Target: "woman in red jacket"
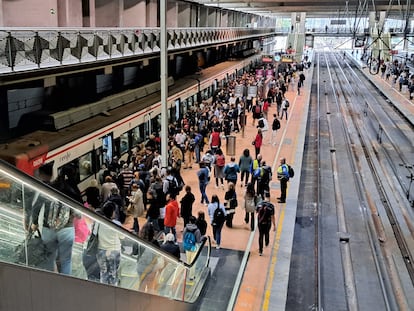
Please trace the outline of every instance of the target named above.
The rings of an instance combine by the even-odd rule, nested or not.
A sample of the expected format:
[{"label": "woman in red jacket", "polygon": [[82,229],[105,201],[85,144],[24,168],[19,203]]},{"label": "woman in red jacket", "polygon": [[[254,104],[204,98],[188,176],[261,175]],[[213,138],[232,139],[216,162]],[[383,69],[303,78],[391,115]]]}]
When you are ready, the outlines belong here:
[{"label": "woman in red jacket", "polygon": [[259,153],[260,155],[260,151],[263,141],[263,137],[261,129],[259,128],[256,136],[254,142],[253,140],[253,144],[255,148],[255,149],[256,159]]}]

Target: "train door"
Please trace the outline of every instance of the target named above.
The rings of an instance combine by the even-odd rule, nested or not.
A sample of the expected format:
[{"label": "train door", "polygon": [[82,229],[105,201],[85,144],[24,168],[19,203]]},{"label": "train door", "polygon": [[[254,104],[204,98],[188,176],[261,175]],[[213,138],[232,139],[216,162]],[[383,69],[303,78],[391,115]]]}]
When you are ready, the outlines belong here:
[{"label": "train door", "polygon": [[174,105],[170,108],[169,113],[169,123],[173,123],[178,121],[180,118],[180,102],[181,102],[179,98],[175,100]]},{"label": "train door", "polygon": [[108,167],[109,163],[111,163],[114,156],[115,156],[114,151],[113,144],[113,135],[112,133],[102,137],[102,151],[100,155],[100,159],[102,164],[106,164]]}]

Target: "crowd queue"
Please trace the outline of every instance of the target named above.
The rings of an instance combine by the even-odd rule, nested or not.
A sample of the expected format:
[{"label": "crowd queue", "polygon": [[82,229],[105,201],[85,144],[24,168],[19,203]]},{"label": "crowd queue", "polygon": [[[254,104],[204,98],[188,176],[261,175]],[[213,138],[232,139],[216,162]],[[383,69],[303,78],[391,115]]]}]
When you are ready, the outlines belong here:
[{"label": "crowd queue", "polygon": [[[180,258],[177,230],[183,231],[182,240],[187,259],[190,263],[207,230],[208,222],[212,229],[215,248],[220,249],[222,242],[222,227],[233,228],[234,213],[242,208],[245,214],[244,221],[250,230],[254,230],[256,220],[259,233],[259,255],[263,254],[263,245],[268,246],[271,226],[275,229],[274,205],[270,201],[270,184],[273,172],[261,153],[262,144],[276,145],[276,133],[280,129],[283,118],[288,119],[289,102],[285,95],[289,88],[297,88],[298,95],[305,79],[301,64],[292,63],[280,72],[275,70],[272,78],[258,78],[254,72],[244,73],[218,91],[210,101],[204,101],[194,106],[180,119],[168,126],[168,163],[162,163],[160,152],[161,136],[154,132],[145,143],[135,146],[126,159],[120,160],[116,157],[103,165],[96,180],[92,181],[80,201],[107,219],[150,241],[160,232],[165,233],[165,242],[159,247]],[[117,284],[119,279],[117,272],[119,267],[121,247],[120,237],[111,235],[105,228],[92,228],[98,231],[101,239],[97,256],[99,272],[88,273],[88,277],[109,284]],[[70,275],[71,250],[75,237],[73,222],[68,221],[62,228],[46,228],[54,232],[47,235],[51,240],[51,254],[46,268]],[[244,133],[252,138],[252,148],[245,148],[240,155],[227,158],[223,151],[223,143],[230,134],[243,130],[248,116],[255,127],[255,133]],[[277,178],[280,182],[282,192],[277,202],[286,203],[287,182],[293,175],[293,170],[282,157],[277,172]],[[267,80],[266,92],[255,97],[235,97],[235,86],[241,84],[246,86],[263,84]],[[182,175],[184,170],[197,177],[198,185],[188,185]],[[195,235],[195,245],[185,245],[188,232]],[[60,230],[72,228],[64,234],[65,242],[59,238]],[[184,225],[177,229],[177,220],[181,216]],[[71,183],[71,188],[80,197],[76,184]],[[195,216],[193,210],[195,205],[202,207]],[[269,109],[272,105],[276,107],[275,112],[269,116]],[[196,202],[195,190],[200,192],[200,200]],[[145,218],[145,224],[140,228],[139,218]],[[32,228],[37,230],[37,214]],[[68,173],[62,180],[71,180]],[[195,278],[193,269],[188,277]],[[71,215],[72,219],[76,219],[77,215]],[[65,243],[65,250],[60,246]]]}]

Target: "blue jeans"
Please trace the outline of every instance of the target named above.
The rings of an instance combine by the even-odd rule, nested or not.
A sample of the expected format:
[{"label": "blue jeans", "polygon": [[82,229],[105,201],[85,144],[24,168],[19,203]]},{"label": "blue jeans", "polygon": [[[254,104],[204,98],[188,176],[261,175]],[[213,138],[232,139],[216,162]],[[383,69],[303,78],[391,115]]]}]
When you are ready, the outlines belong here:
[{"label": "blue jeans", "polygon": [[201,203],[202,203],[206,202],[205,203],[209,204],[209,200],[207,196],[205,190],[206,192],[206,188],[207,184],[203,183],[199,183],[199,187],[201,195]]},{"label": "blue jeans", "polygon": [[107,251],[99,248],[97,255],[97,260],[99,265],[100,271],[100,282],[103,283],[113,285],[118,285],[119,278],[118,277],[118,270],[120,263],[120,251],[110,251],[107,255]]},{"label": "blue jeans", "polygon": [[216,240],[217,245],[220,245],[221,243],[221,233],[223,225],[222,223],[222,225],[218,225],[218,226],[213,225],[213,235],[215,242]]},{"label": "blue jeans", "polygon": [[55,271],[56,261],[58,258],[59,262],[58,271],[63,274],[71,275],[72,271],[72,249],[74,241],[74,227],[65,227],[59,230],[43,227],[42,232],[42,239],[50,253],[47,260],[40,267],[50,271]]}]

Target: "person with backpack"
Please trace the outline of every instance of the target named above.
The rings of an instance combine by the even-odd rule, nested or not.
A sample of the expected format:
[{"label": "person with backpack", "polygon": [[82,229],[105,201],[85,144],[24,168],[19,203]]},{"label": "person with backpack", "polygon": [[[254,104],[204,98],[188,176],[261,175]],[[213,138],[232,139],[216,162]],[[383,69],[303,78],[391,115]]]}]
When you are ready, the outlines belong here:
[{"label": "person with backpack", "polygon": [[221,241],[221,233],[226,217],[226,211],[224,205],[220,203],[219,199],[217,195],[213,195],[210,204],[208,204],[208,212],[213,231],[213,237],[216,243],[216,249],[220,249]]},{"label": "person with backpack", "polygon": [[237,182],[238,173],[240,173],[240,169],[239,165],[235,162],[235,157],[231,157],[231,159],[229,163],[225,165],[223,172],[224,172],[225,178],[228,183],[233,183],[235,186]]},{"label": "person with backpack", "polygon": [[205,203],[207,205],[209,204],[209,200],[207,195],[206,194],[206,188],[209,182],[209,178],[210,172],[208,165],[202,161],[202,162],[199,163],[200,168],[197,174],[198,179],[199,183],[199,188],[201,195],[201,204]]},{"label": "person with backpack", "polygon": [[[198,247],[201,242],[201,233],[199,229],[196,224],[197,219],[193,216],[191,216],[187,225],[185,226],[183,234],[183,248],[186,254],[187,263],[190,265],[193,261],[193,260],[197,253]],[[195,275],[195,264],[190,268],[189,275],[189,279],[194,281]]]},{"label": "person with backpack", "polygon": [[248,148],[244,149],[243,154],[240,156],[238,165],[241,173],[241,187],[243,187],[243,180],[244,182],[244,186],[247,186],[249,179],[250,173],[250,169],[252,165],[253,161],[252,157],[250,156],[250,152]]},{"label": "person with backpack", "polygon": [[171,166],[170,168],[169,166],[166,171],[167,176],[165,178],[163,182],[163,190],[165,195],[170,194],[178,195],[178,188],[179,187],[177,179],[174,177]]},{"label": "person with backpack", "polygon": [[256,100],[256,104],[252,107],[252,116],[253,118],[252,123],[253,127],[255,124],[255,120],[260,118],[260,117],[262,113],[262,108],[260,102]]},{"label": "person with backpack", "polygon": [[258,178],[258,186],[257,184],[258,192],[258,196],[259,194],[263,200],[265,197],[265,193],[270,193],[270,189],[269,184],[272,178],[272,170],[270,166],[266,165],[266,161],[263,161],[259,169],[260,171],[260,175]]},{"label": "person with backpack", "polygon": [[267,118],[265,118],[261,113],[261,115],[258,121],[258,125],[257,128],[261,130],[262,136],[262,140],[264,141],[269,128]]},{"label": "person with backpack", "polygon": [[272,133],[270,139],[269,144],[276,145],[276,140],[277,130],[281,129],[280,128],[280,122],[277,116],[277,114],[273,114],[274,120],[273,118],[272,127]]},{"label": "person with backpack", "polygon": [[286,201],[287,183],[289,180],[291,174],[294,175],[289,171],[293,172],[289,165],[285,163],[287,162],[286,161],[285,157],[280,159],[280,164],[277,170],[277,178],[280,182],[281,195],[278,198],[278,203],[285,203]]},{"label": "person with backpack", "polygon": [[235,190],[235,184],[229,181],[228,185],[228,189],[225,194],[224,201],[225,199],[225,207],[227,215],[226,218],[226,226],[230,228],[232,228],[232,224],[234,215],[236,210],[237,205],[238,207],[237,194]]},{"label": "person with backpack", "polygon": [[265,246],[268,247],[270,242],[269,235],[272,224],[273,224],[273,231],[276,231],[275,217],[274,214],[275,213],[273,204],[269,202],[270,194],[271,193],[267,193],[265,199],[259,203],[258,203],[256,208],[258,225],[259,233],[259,256],[263,256],[263,242],[265,242]]},{"label": "person with backpack", "polygon": [[221,149],[220,148],[216,150],[215,159],[214,171],[215,179],[215,184],[216,188],[219,188],[219,181],[220,181],[222,189],[224,189],[224,179],[225,175],[224,173],[225,161],[225,157]]},{"label": "person with backpack", "polygon": [[254,184],[250,183],[248,183],[246,189],[246,191],[244,197],[244,202],[245,216],[244,220],[247,225],[250,221],[250,227],[251,231],[254,231],[255,221],[254,213],[256,208],[256,206],[259,200],[257,196],[254,188]]},{"label": "person with backpack", "polygon": [[288,112],[287,112],[290,105],[290,104],[286,97],[283,97],[281,108],[281,117],[280,119],[282,120],[284,115],[285,115],[286,120],[288,120]]}]

